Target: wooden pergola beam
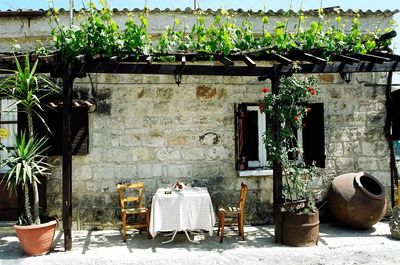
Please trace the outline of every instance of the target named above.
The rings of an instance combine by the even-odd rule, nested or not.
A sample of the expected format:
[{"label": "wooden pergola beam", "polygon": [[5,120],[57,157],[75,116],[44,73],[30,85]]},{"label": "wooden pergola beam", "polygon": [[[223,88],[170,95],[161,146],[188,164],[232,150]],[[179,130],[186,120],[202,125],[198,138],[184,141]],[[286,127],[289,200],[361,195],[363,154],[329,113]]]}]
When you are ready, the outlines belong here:
[{"label": "wooden pergola beam", "polygon": [[288,58],[283,56],[284,55],[280,55],[274,52],[271,52],[272,58],[279,62],[280,63],[284,65],[290,65],[294,62]]},{"label": "wooden pergola beam", "polygon": [[[229,67],[214,65],[171,64],[164,64],[154,63],[150,64],[140,63],[132,63],[118,62],[114,63],[108,62],[88,62],[83,64],[75,63],[76,73],[84,76],[87,73],[136,74],[150,74],[173,75],[179,73],[183,75],[240,76],[269,76],[272,71],[272,66],[262,66],[258,65],[254,67],[242,66],[233,66]],[[349,64],[345,63],[307,64],[299,64],[299,69],[294,73],[312,73],[316,74],[323,73],[337,73],[346,72],[350,73],[365,72],[392,72],[400,71],[400,66],[398,61],[390,61],[381,63],[362,62]],[[63,77],[64,69],[60,63],[52,64],[39,64],[36,72],[47,73],[52,73],[52,77]],[[280,74],[285,75],[293,73],[292,64],[287,65],[281,65]],[[0,63],[0,69],[15,69],[15,65],[6,64]],[[7,74],[7,71],[0,70],[0,74]]]},{"label": "wooden pergola beam", "polygon": [[361,61],[358,59],[350,56],[344,55],[337,55],[333,57],[335,58],[334,59],[344,63],[351,64],[355,63],[359,63]]},{"label": "wooden pergola beam", "polygon": [[370,54],[382,57],[389,58],[390,60],[399,61],[400,61],[400,55],[388,53],[380,52],[373,52]]},{"label": "wooden pergola beam", "polygon": [[234,65],[234,62],[230,59],[227,57],[223,55],[216,55],[216,59],[226,66],[229,67]]},{"label": "wooden pergola beam", "polygon": [[386,57],[379,56],[371,54],[354,54],[353,57],[363,60],[376,63],[382,63],[386,62],[391,61],[391,59]]},{"label": "wooden pergola beam", "polygon": [[243,61],[247,66],[252,67],[256,67],[256,64],[249,56],[245,55],[243,57]]}]

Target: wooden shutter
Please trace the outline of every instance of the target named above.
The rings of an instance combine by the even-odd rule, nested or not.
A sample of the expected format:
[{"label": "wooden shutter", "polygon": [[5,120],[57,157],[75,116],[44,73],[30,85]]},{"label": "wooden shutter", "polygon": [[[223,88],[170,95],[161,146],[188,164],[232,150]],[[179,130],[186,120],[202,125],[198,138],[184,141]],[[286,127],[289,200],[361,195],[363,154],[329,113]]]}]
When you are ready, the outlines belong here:
[{"label": "wooden shutter", "polygon": [[[71,129],[72,151],[72,155],[84,155],[88,154],[89,147],[88,140],[88,113],[87,106],[83,106],[79,107],[73,107],[71,110]],[[48,114],[48,122],[52,135],[49,135],[49,142],[51,146],[49,150],[49,155],[62,155],[62,133],[63,129],[62,122],[62,108],[57,108],[55,109],[49,109]]]},{"label": "wooden shutter", "polygon": [[245,136],[246,125],[245,121],[246,109],[246,105],[244,104],[236,104],[235,102],[235,139],[235,152],[236,166],[236,170],[243,170],[247,168],[247,160],[246,153]]},{"label": "wooden shutter", "polygon": [[391,105],[392,103],[392,140],[400,140],[400,89],[391,93],[392,100]]},{"label": "wooden shutter", "polygon": [[303,152],[304,160],[307,165],[311,165],[315,161],[317,167],[325,168],[325,149],[324,126],[324,109],[322,103],[313,103],[311,104],[307,104],[307,107],[311,108],[311,110],[303,121],[304,126],[303,129]]}]

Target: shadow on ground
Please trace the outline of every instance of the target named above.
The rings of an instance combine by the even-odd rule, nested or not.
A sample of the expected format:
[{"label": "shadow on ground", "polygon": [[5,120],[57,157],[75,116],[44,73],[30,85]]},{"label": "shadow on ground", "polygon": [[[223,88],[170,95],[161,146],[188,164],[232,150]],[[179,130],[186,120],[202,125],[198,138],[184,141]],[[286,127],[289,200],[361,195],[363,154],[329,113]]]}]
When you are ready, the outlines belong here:
[{"label": "shadow on ground", "polygon": [[[278,247],[277,251],[281,251],[284,248],[291,248],[274,243],[274,226],[246,226],[245,231],[246,241],[241,241],[236,230],[226,229],[226,235],[222,244],[219,243],[219,238],[214,230],[214,236],[209,236],[207,232],[203,231],[198,231],[190,236],[200,244],[189,243],[184,233],[178,233],[174,241],[168,244],[162,244],[162,241],[166,241],[170,238],[161,233],[153,239],[148,240],[146,232],[140,233],[136,231],[129,231],[127,242],[122,242],[122,233],[118,230],[88,231],[73,231],[72,235],[73,243],[73,247],[72,251],[64,252],[64,237],[62,231],[56,232],[52,251],[47,255],[55,255],[62,254],[64,259],[67,255],[71,255],[76,257],[110,255],[121,256],[132,253],[139,254],[139,253],[146,254],[156,253],[163,256],[173,256],[175,252],[188,253],[204,252],[203,256],[207,253],[221,253],[245,249],[249,251],[260,249],[272,251]],[[310,249],[317,252],[320,247],[338,248],[344,246],[361,246],[364,244],[385,244],[393,240],[388,237],[388,223],[380,222],[372,228],[367,230],[353,230],[334,224],[320,224],[320,238],[318,246]],[[0,260],[18,260],[25,257],[24,256],[14,232],[11,230],[6,232],[0,232]]]}]

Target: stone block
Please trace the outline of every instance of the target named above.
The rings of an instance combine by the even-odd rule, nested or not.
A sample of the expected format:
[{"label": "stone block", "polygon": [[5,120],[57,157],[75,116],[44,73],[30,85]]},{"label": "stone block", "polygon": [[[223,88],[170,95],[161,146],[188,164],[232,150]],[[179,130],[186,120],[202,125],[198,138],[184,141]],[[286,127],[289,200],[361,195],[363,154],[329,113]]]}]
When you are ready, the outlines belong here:
[{"label": "stone block", "polygon": [[147,147],[143,147],[141,148],[136,148],[132,149],[132,153],[133,161],[151,161],[155,159],[156,157],[155,150],[156,149]]},{"label": "stone block", "polygon": [[334,75],[332,74],[319,74],[318,77],[319,80],[323,82],[321,83],[333,83],[334,79]]},{"label": "stone block", "polygon": [[338,86],[330,86],[326,88],[326,92],[328,93],[329,98],[336,99],[341,98],[342,96],[342,88]]},{"label": "stone block", "polygon": [[342,157],[344,152],[343,149],[343,143],[328,143],[327,146],[327,154],[328,152],[330,156],[341,157]]},{"label": "stone block", "polygon": [[196,87],[196,95],[197,99],[208,100],[213,98],[216,96],[217,92],[216,88],[214,88],[211,86],[201,85]]},{"label": "stone block", "polygon": [[163,137],[154,137],[150,136],[148,137],[143,137],[141,138],[142,146],[147,147],[145,146],[152,147],[160,147],[164,146],[164,143],[165,141]]},{"label": "stone block", "polygon": [[92,169],[93,171],[93,180],[96,180],[92,182],[95,182],[99,180],[114,178],[114,171],[113,164],[109,164],[107,165],[93,165]]},{"label": "stone block", "polygon": [[228,149],[222,146],[214,146],[205,150],[206,161],[207,160],[223,160],[227,159],[232,156],[231,155]]},{"label": "stone block", "polygon": [[173,94],[173,89],[170,87],[158,87],[156,91],[156,95],[157,99],[164,100],[170,100],[172,98]]},{"label": "stone block", "polygon": [[142,178],[147,178],[158,177],[162,175],[161,172],[161,164],[139,164],[138,167],[138,176]]},{"label": "stone block", "polygon": [[[339,170],[339,172],[345,172],[345,173],[352,172],[355,170],[355,162],[353,158],[351,157],[341,157],[343,158],[339,158],[331,159],[334,161],[334,165],[335,169]],[[342,174],[344,173],[340,173]]]},{"label": "stone block", "polygon": [[158,150],[156,154],[156,158],[161,161],[176,161],[180,159],[181,157],[181,156],[180,152],[176,149],[172,147],[163,147]]},{"label": "stone block", "polygon": [[386,144],[382,144],[382,142],[376,141],[372,142],[362,142],[361,146],[362,150],[362,155],[367,156],[383,156],[388,154],[388,148]]},{"label": "stone block", "polygon": [[172,177],[178,179],[190,177],[192,175],[192,171],[190,165],[175,165],[171,164],[173,165],[168,165],[168,177]]},{"label": "stone block", "polygon": [[190,161],[195,161],[204,160],[205,157],[204,150],[203,148],[198,148],[194,147],[196,148],[186,148],[181,150],[181,153],[182,159],[189,162]]},{"label": "stone block", "polygon": [[374,157],[361,157],[357,159],[359,170],[367,172],[378,170],[379,170],[378,161],[376,161]]},{"label": "stone block", "polygon": [[124,134],[120,136],[119,137],[118,141],[120,146],[130,147],[135,146],[141,146],[141,136],[134,133],[128,130],[126,130]]},{"label": "stone block", "polygon": [[167,146],[173,146],[186,145],[188,142],[188,136],[184,135],[171,135],[166,137],[166,142]]},{"label": "stone block", "polygon": [[375,141],[382,141],[382,143],[386,142],[384,135],[384,130],[382,126],[367,126],[363,136],[364,136],[364,141],[372,142]]},{"label": "stone block", "polygon": [[358,112],[354,112],[350,114],[346,114],[344,117],[344,120],[342,120],[339,122],[348,126],[365,126],[366,122],[366,114],[364,113]]},{"label": "stone block", "polygon": [[346,157],[358,157],[361,153],[361,142],[359,141],[352,141],[348,142],[343,142],[343,156]]},{"label": "stone block", "polygon": [[138,176],[138,171],[137,167],[139,167],[135,164],[131,164],[123,163],[125,164],[120,164],[114,165],[114,175],[116,180],[128,180]]},{"label": "stone block", "polygon": [[105,146],[105,145],[110,146],[111,144],[111,138],[106,134],[98,132],[94,132],[92,135],[92,143],[91,143],[94,147],[98,147]]}]

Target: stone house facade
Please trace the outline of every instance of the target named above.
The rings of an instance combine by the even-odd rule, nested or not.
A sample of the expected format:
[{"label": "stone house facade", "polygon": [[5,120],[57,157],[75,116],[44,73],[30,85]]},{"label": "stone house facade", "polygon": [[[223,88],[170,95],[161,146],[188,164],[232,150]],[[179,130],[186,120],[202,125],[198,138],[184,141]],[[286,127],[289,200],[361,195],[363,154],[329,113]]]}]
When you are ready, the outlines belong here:
[{"label": "stone house facade", "polygon": [[[235,103],[257,103],[262,95],[261,88],[271,84],[251,77],[183,76],[179,87],[175,82],[174,76],[152,75],[133,75],[91,74],[86,77],[76,79],[74,83],[74,93],[77,98],[91,99],[96,105],[96,110],[88,112],[89,150],[87,155],[73,157],[72,189],[73,199],[73,226],[78,229],[85,228],[100,229],[106,227],[117,227],[120,215],[115,184],[120,181],[141,181],[145,183],[145,205],[150,207],[152,195],[158,188],[167,186],[179,179],[194,186],[203,186],[208,188],[215,208],[220,204],[233,204],[237,202],[241,182],[248,183],[249,189],[246,219],[247,223],[272,221],[272,208],[272,170],[257,170],[238,172],[235,166]],[[346,83],[339,74],[323,74],[317,76],[321,90],[315,102],[324,103],[325,167],[319,170],[319,177],[313,186],[326,188],[330,179],[340,174],[363,170],[378,178],[386,189],[388,201],[390,190],[389,150],[383,131],[386,116],[385,103],[385,89],[381,86],[364,86],[368,83],[386,83],[386,73],[353,74],[350,82]],[[10,42],[15,39],[25,50],[34,47],[36,39],[46,43],[49,38],[50,27],[44,14],[26,17],[23,12],[10,17],[0,16],[0,49],[11,50]],[[49,159],[54,166],[52,175],[47,184],[47,209],[50,214],[62,216],[62,191],[61,156],[53,156]],[[155,36],[178,17],[187,24],[193,23],[196,15],[189,10],[154,10],[149,13],[150,30]],[[378,23],[383,29],[389,25],[393,12],[360,12],[360,20],[365,32]],[[235,14],[238,22],[247,17],[259,22],[264,13],[245,13],[240,11]],[[282,19],[282,12],[269,11],[267,15],[273,23]],[[115,18],[122,27],[126,11],[114,11]],[[354,13],[350,10],[340,14],[346,20],[351,20]],[[308,21],[317,19],[318,13],[311,11],[307,13]],[[328,10],[327,15],[334,21],[337,12]],[[261,25],[254,22],[255,32],[261,32]],[[61,12],[63,20],[67,24],[68,12]],[[215,12],[210,10],[206,16],[211,19]],[[134,9],[133,13],[137,15],[140,11]]]}]

